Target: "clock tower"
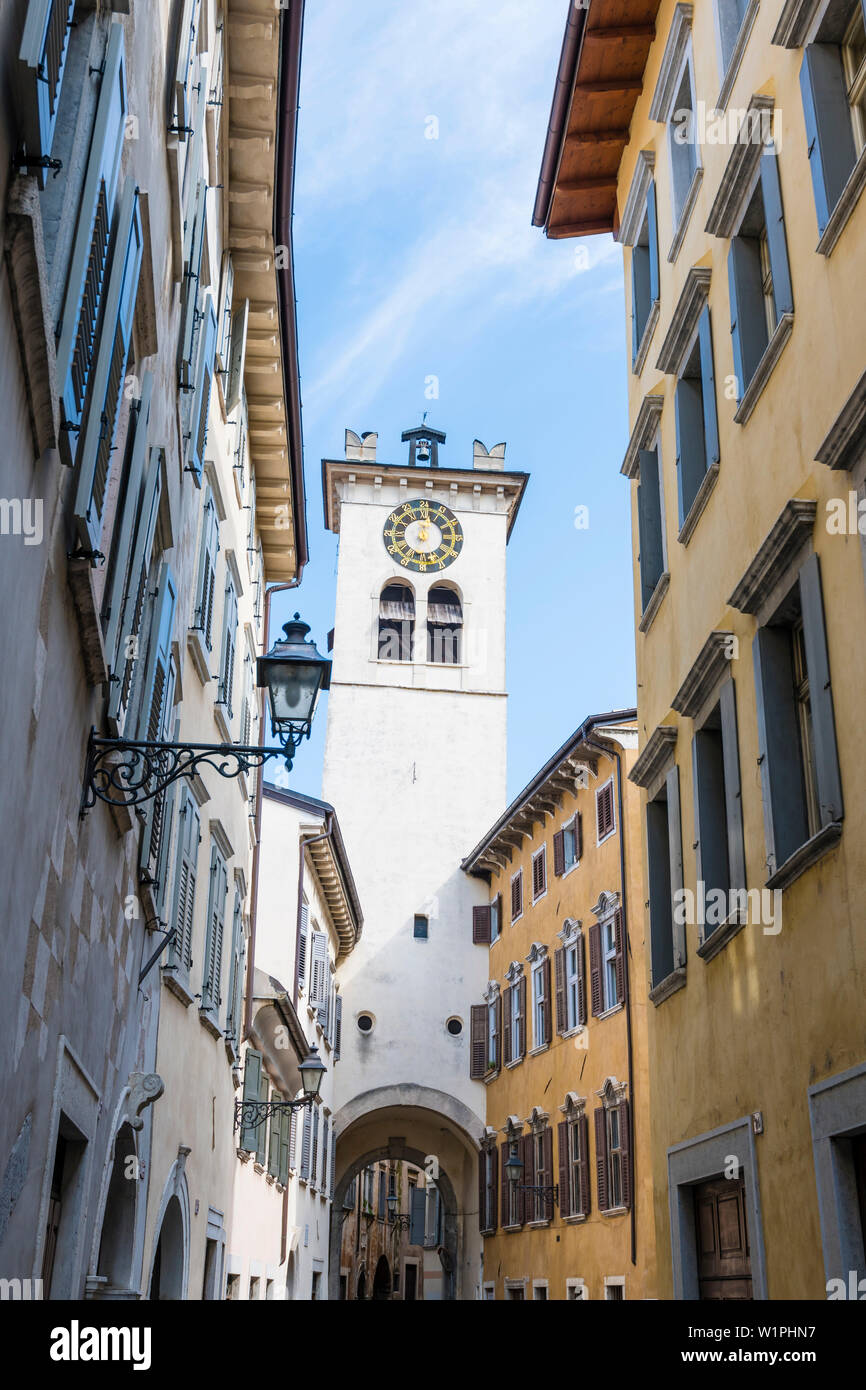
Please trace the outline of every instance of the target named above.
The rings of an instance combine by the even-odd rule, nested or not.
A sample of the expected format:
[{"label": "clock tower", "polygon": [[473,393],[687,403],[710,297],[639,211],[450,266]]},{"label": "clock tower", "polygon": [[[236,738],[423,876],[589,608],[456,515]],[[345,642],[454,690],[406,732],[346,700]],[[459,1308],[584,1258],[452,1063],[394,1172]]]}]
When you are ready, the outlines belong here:
[{"label": "clock tower", "polygon": [[363,936],[339,973],[343,1003],[341,1063],[336,1072],[337,1105],[358,1114],[365,1097],[388,1093],[407,1105],[423,1104],[422,1096],[443,1093],[484,1125],[484,1087],[469,1077],[470,1008],[480,1002],[487,980],[487,952],[472,944],[472,908],[487,900],[483,885],[461,872],[460,863],[503,811],[506,803],[506,549],[527,481],[526,473],[506,470],[504,443],[489,451],[477,440],[464,464],[445,462],[445,434],[423,426],[404,432],[409,458],[402,464],[377,460],[377,436],[346,433],[345,459],[322,461],[326,526],[340,536],[332,677],[328,705],[323,794],[337,809],[364,914]]}]

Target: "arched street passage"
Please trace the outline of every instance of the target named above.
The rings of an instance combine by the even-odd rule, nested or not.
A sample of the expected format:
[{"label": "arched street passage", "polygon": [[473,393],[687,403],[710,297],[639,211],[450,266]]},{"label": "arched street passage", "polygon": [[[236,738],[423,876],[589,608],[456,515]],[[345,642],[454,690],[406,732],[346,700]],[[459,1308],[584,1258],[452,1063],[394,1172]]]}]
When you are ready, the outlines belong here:
[{"label": "arched street passage", "polygon": [[390,1299],[392,1286],[391,1273],[386,1256],[381,1256],[377,1263],[373,1286],[373,1301],[381,1301]]}]

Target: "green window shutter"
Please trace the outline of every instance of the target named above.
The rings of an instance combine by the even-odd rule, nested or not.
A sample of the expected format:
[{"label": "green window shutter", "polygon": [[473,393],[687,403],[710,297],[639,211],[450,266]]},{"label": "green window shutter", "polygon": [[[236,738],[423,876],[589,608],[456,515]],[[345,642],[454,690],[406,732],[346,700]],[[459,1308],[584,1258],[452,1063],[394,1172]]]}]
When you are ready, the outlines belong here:
[{"label": "green window shutter", "polygon": [[[164,795],[163,822],[160,830],[155,869],[156,880],[155,899],[157,915],[162,923],[166,922],[166,907],[169,876],[169,860],[174,822],[174,817],[177,794],[177,783],[166,789]],[[171,739],[177,744],[180,736],[180,719],[176,718]]]},{"label": "green window shutter", "polygon": [[310,1176],[310,1163],[312,1128],[312,1119],[311,1110],[308,1105],[303,1112],[303,1120],[301,1152],[300,1176],[307,1181]]},{"label": "green window shutter", "polygon": [[312,1114],[312,1131],[310,1155],[309,1170],[310,1183],[315,1187],[317,1180],[318,1150],[319,1124],[319,1112],[317,1108],[314,1108]]},{"label": "green window shutter", "polygon": [[210,883],[204,975],[202,985],[202,1008],[216,1014],[219,1010],[221,1002],[220,992],[225,901],[227,893],[227,871],[225,861],[217,845],[212,843],[211,852]]},{"label": "green window shutter", "polygon": [[651,801],[646,804],[646,834],[649,898],[650,928],[651,982],[654,987],[668,977],[674,969],[673,934],[667,810],[664,804],[658,801]]},{"label": "green window shutter", "polygon": [[734,679],[728,679],[720,689],[720,705],[726,812],[726,825],[730,887],[735,890],[746,889],[746,877],[741,787],[735,688]]},{"label": "green window shutter", "polygon": [[245,358],[250,308],[250,300],[245,300],[238,310],[232,316],[231,327],[230,349],[227,371],[226,412],[230,413],[240,404],[243,387]]},{"label": "green window shutter", "polygon": [[[259,1102],[262,1073],[262,1062],[261,1055],[257,1052],[248,1048],[245,1055],[244,1067],[243,1102]],[[240,1147],[247,1152],[255,1152],[258,1144],[258,1128],[254,1125],[241,1127]]]},{"label": "green window shutter", "polygon": [[803,619],[803,629],[815,752],[815,767],[821,826],[842,820],[844,814],[825,626],[819,557],[812,553],[799,572],[799,586]]},{"label": "green window shutter", "polygon": [[[264,1166],[266,1159],[266,1137],[268,1126],[268,1122],[263,1121],[258,1125],[256,1139],[256,1160],[260,1165]],[[259,1087],[259,1102],[264,1105],[268,1103],[270,1095],[270,1087],[267,1075],[262,1069]]]},{"label": "green window shutter", "polygon": [[732,340],[737,396],[737,401],[741,399],[752,378],[767,345],[768,338],[765,314],[759,244],[756,238],[735,236],[731,239],[728,261],[728,269]]},{"label": "green window shutter", "polygon": [[126,587],[119,616],[119,641],[114,665],[108,711],[109,718],[114,724],[118,735],[123,733],[137,671],[140,651],[141,627],[162,488],[162,450],[151,449],[136,524],[135,534]]},{"label": "green window shutter", "polygon": [[73,428],[67,436],[75,458],[91,369],[109,250],[109,236],[114,210],[127,110],[127,95],[122,26],[118,21],[110,28],[91,141],[57,334],[56,370],[61,389],[64,419]]},{"label": "green window shutter", "polygon": [[[48,156],[51,151],[75,5],[75,0],[29,0],[18,58],[27,73],[27,98],[24,111],[19,112],[24,131],[25,149],[37,156]],[[46,171],[39,171],[40,186],[44,187]]]},{"label": "green window shutter", "polygon": [[807,138],[808,155],[813,185],[819,235],[823,233],[855,163],[856,153],[847,98],[846,84],[839,47],[827,44],[811,44],[805,48],[800,73],[800,82]]},{"label": "green window shutter", "polygon": [[632,365],[634,365],[650,310],[650,255],[649,248],[635,243],[632,249],[632,302],[633,328]]},{"label": "green window shutter", "polygon": [[[270,1124],[268,1153],[268,1173],[276,1178],[280,1176],[280,1159],[282,1124],[283,1117],[281,1112],[272,1112],[269,1124]],[[271,1101],[278,1101],[282,1099],[280,1092],[274,1091],[271,1096]]]},{"label": "green window shutter", "polygon": [[117,650],[124,604],[124,595],[133,576],[133,538],[142,503],[142,485],[145,472],[149,419],[154,380],[152,371],[146,370],[142,373],[140,397],[131,404],[125,468],[127,482],[123,510],[117,521],[112,547],[110,588],[107,604],[103,610],[105,621],[104,646],[113,671],[117,670]]},{"label": "green window shutter", "polygon": [[760,162],[760,176],[766,223],[769,255],[773,284],[773,295],[777,319],[786,313],[793,312],[793,296],[787,251],[786,234],[777,153],[772,145],[765,149]]},{"label": "green window shutter", "polygon": [[226,717],[230,722],[233,716],[232,703],[238,619],[238,606],[234,583],[230,571],[227,571],[227,580],[224,601],[221,676],[217,702],[224,705]]},{"label": "green window shutter", "polygon": [[801,769],[795,751],[799,746],[799,728],[795,704],[790,634],[786,627],[759,627],[753,641],[753,652],[767,863],[771,874],[808,838],[808,826],[803,794]]},{"label": "green window shutter", "polygon": [[426,1206],[426,1197],[425,1190],[414,1186],[410,1192],[410,1222],[409,1245],[424,1246]]},{"label": "green window shutter", "polygon": [[143,238],[137,190],[131,176],[125,183],[118,215],[111,266],[107,284],[101,336],[89,386],[89,406],[78,452],[80,467],[78,485],[73,511],[80,543],[84,550],[99,551],[119,411],[130,347],[142,252]]},{"label": "green window shutter", "polygon": [[692,378],[680,378],[677,383],[675,398],[675,421],[676,425],[679,522],[681,527],[690,510],[706,473],[706,460],[703,423],[703,408],[701,384]]},{"label": "green window shutter", "polygon": [[291,1145],[291,1122],[293,1112],[284,1111],[280,1118],[280,1152],[278,1177],[281,1184],[285,1186],[288,1182],[290,1149]]},{"label": "green window shutter", "polygon": [[226,1037],[237,1045],[240,1039],[240,1034],[244,981],[245,943],[241,895],[237,886],[235,890],[233,912],[231,965],[226,1020]]},{"label": "green window shutter", "polygon": [[192,966],[192,949],[198,853],[200,840],[200,819],[197,805],[190,790],[184,786],[179,823],[172,920],[177,932],[170,950],[169,963],[187,973]]}]

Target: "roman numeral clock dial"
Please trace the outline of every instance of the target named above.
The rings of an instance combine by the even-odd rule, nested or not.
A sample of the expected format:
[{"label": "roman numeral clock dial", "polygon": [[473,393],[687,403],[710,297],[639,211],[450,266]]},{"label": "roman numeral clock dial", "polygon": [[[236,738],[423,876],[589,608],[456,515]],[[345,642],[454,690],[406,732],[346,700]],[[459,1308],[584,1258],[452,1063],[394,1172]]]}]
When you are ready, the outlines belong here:
[{"label": "roman numeral clock dial", "polygon": [[402,567],[421,573],[443,570],[457,558],[463,546],[463,532],[457,517],[447,506],[423,498],[405,502],[387,517],[383,531],[383,539],[387,550]]}]

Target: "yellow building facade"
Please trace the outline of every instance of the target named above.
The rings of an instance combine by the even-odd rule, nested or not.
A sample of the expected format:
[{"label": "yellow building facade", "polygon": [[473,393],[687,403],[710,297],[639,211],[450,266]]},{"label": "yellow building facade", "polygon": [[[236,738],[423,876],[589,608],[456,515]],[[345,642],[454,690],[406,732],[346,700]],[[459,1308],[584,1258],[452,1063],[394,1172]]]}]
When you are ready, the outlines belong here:
[{"label": "yellow building facade", "polygon": [[645,995],[642,979],[643,942],[639,797],[628,776],[638,748],[633,709],[588,718],[529,784],[462,864],[465,871],[490,881],[489,904],[474,909],[473,940],[489,953],[489,984],[471,1014],[471,1070],[487,1087],[487,1120],[479,1158],[478,1221],[484,1238],[481,1298],[525,1300],[641,1299],[655,1296],[653,1197],[649,1157]]},{"label": "yellow building facade", "polygon": [[611,230],[624,246],[629,376],[629,438],[622,467],[632,491],[640,755],[630,775],[642,789],[643,880],[653,1161],[661,1298],[848,1298],[866,1272],[866,971],[864,793],[858,769],[866,665],[864,559],[866,476],[866,317],[861,300],[866,228],[866,11],[860,1],[737,5],[718,0],[624,6],[592,0],[569,20],[560,71],[568,95],[554,104],[534,218],[553,237]]}]

